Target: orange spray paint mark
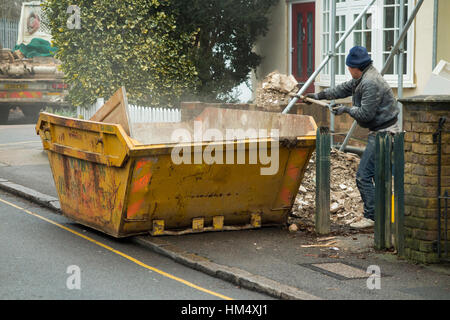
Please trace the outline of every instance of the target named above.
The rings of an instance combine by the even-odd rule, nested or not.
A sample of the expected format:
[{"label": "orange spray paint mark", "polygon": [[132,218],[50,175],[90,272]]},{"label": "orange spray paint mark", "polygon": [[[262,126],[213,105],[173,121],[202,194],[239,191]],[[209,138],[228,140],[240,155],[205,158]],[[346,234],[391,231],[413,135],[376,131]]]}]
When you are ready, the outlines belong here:
[{"label": "orange spray paint mark", "polygon": [[287,188],[283,188],[281,192],[280,193],[280,197],[283,203],[287,205],[290,204],[291,198],[292,198],[292,194],[290,190]]},{"label": "orange spray paint mark", "polygon": [[134,184],[133,182],[132,193],[138,192],[147,187],[151,179],[151,173],[149,173],[140,178],[135,180]]},{"label": "orange spray paint mark", "polygon": [[148,161],[141,160],[137,162],[136,165],[136,170],[138,170],[142,168],[147,162],[148,164]]},{"label": "orange spray paint mark", "polygon": [[296,180],[298,176],[300,169],[297,167],[290,165],[288,168],[287,173],[291,179]]},{"label": "orange spray paint mark", "polygon": [[128,206],[127,213],[127,218],[132,218],[136,215],[138,211],[141,207],[144,202],[144,199],[142,199]]}]

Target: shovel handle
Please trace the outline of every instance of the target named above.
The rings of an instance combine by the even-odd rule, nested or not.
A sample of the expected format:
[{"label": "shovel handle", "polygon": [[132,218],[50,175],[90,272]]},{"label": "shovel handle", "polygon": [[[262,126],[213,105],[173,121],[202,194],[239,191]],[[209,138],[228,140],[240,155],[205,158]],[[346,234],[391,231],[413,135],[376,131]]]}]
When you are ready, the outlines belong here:
[{"label": "shovel handle", "polygon": [[327,103],[323,101],[317,100],[303,96],[302,94],[300,97],[300,99],[323,106],[329,108],[329,103]]}]

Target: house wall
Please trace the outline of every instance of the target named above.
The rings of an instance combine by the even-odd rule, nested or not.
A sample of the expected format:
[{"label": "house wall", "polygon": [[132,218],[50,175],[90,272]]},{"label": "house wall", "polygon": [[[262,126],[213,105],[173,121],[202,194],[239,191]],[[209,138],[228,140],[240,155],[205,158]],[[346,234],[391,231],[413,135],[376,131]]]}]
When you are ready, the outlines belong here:
[{"label": "house wall", "polygon": [[[290,47],[289,4],[292,2],[312,2],[305,0],[280,0],[277,6],[272,9],[270,30],[266,37],[260,39],[255,46],[255,51],[263,56],[264,60],[256,72],[252,74],[252,80],[254,91],[260,81],[269,73],[276,70],[282,73],[290,74],[289,55]],[[429,79],[432,71],[433,17],[434,1],[425,1],[421,7],[414,23],[415,32],[414,59],[414,72],[413,77],[415,86],[412,88],[405,88],[403,93],[405,97],[417,95],[421,93]],[[438,33],[437,62],[442,59],[450,61],[450,43],[447,39],[450,28],[450,19],[448,19],[450,12],[450,1],[446,0],[439,0]],[[316,68],[322,61],[320,42],[321,44],[322,20],[320,16],[322,1],[316,1],[316,13],[315,54]],[[324,88],[316,86],[316,92]],[[397,89],[393,87],[394,93],[397,94]],[[320,76],[315,80],[320,81]]]},{"label": "house wall", "polygon": [[257,41],[254,51],[263,57],[263,61],[256,71],[252,73],[252,78],[253,88],[256,88],[255,84],[261,81],[268,74],[273,71],[278,70],[278,72],[286,74],[289,70],[287,65],[288,61],[288,27],[287,13],[288,7],[285,0],[279,0],[278,4],[272,9],[270,16],[270,23],[269,30],[266,36]]},{"label": "house wall", "polygon": [[[254,92],[258,84],[266,75],[275,70],[287,74],[291,74],[288,53],[290,49],[289,2],[309,2],[300,0],[281,0],[273,10],[271,16],[271,29],[267,36],[259,40],[255,47],[256,51],[265,57],[261,65],[252,77]],[[414,71],[413,76],[414,88],[404,88],[402,96],[407,97],[419,95],[425,87],[432,73],[433,16],[434,8],[434,0],[428,0],[423,3],[414,23],[415,36],[414,41]],[[437,62],[443,59],[450,62],[450,43],[447,39],[450,28],[450,0],[439,0],[438,31]],[[322,107],[314,105],[310,106],[299,104],[297,108],[297,113],[311,115],[319,125],[329,125],[329,112]],[[316,67],[322,62],[321,47],[322,19],[317,13],[322,12],[322,1],[315,1],[316,5],[315,61]],[[349,116],[335,117],[335,131],[344,133],[348,131],[353,121]],[[351,145],[362,146],[367,136],[367,130],[358,126],[350,141]],[[344,136],[334,136],[337,142],[341,142]],[[350,97],[339,102],[350,103]],[[325,88],[316,86],[316,92]],[[393,91],[397,96],[397,88],[393,87]],[[316,78],[316,82],[320,82],[320,76]]]},{"label": "house wall", "polygon": [[432,55],[433,33],[433,17],[434,1],[425,1],[419,11],[415,21],[415,31],[414,80],[415,85],[416,83],[416,88],[404,89],[404,97],[419,95],[426,85],[431,75],[432,69]]},{"label": "house wall", "polygon": [[437,54],[437,63],[441,60],[445,60],[450,62],[450,43],[449,39],[450,21],[449,17],[450,9],[450,1],[446,0],[440,0],[439,3],[438,26],[438,31]]}]

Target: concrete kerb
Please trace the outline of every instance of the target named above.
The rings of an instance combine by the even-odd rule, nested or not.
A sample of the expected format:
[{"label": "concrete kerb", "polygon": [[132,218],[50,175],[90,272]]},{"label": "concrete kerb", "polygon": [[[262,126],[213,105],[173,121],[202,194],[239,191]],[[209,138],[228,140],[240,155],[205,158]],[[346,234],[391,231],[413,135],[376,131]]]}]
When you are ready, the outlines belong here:
[{"label": "concrete kerb", "polygon": [[176,247],[169,244],[158,238],[153,239],[148,236],[135,236],[133,240],[152,249],[152,250],[172,259],[177,262],[199,271],[226,281],[250,290],[260,292],[279,299],[312,300],[320,300],[320,298],[302,291],[294,287],[279,283],[275,281],[259,275],[255,275],[239,268],[222,265],[213,262],[203,257],[187,252],[180,250]]},{"label": "concrete kerb", "polygon": [[44,194],[24,186],[10,182],[6,179],[0,178],[0,189],[14,194],[18,196],[26,199],[50,209],[56,213],[61,214],[60,204],[57,198]]},{"label": "concrete kerb", "polygon": [[[179,249],[178,247],[171,245],[160,238],[150,238],[150,236],[136,236],[131,238],[135,242],[145,246],[155,252],[171,259],[176,262],[201,272],[234,284],[250,290],[259,292],[280,299],[311,300],[319,300],[320,298],[302,291],[294,287],[289,286],[261,276],[252,274],[244,270],[237,268],[218,264],[213,262],[206,258]],[[0,177],[0,189],[11,193],[47,208],[58,214],[62,213],[58,199],[39,192],[21,185],[16,184]]]}]

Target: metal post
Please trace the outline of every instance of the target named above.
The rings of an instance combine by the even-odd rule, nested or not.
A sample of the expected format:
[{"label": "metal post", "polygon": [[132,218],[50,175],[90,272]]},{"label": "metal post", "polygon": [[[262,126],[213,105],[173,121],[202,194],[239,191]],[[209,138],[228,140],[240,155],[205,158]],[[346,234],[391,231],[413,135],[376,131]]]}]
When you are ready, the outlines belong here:
[{"label": "metal post", "polygon": [[[403,66],[404,68],[403,59],[403,52],[404,46],[402,41],[399,48],[399,53],[397,57],[397,62],[398,84],[398,99],[401,99],[403,96]],[[398,34],[402,33],[403,29],[404,11],[404,0],[400,0],[399,13],[399,27]],[[398,124],[402,132],[403,128],[403,105],[398,101],[398,106],[400,111],[398,118]]]},{"label": "metal post", "polygon": [[[400,35],[398,40],[392,49],[384,66],[380,73],[382,75],[384,75],[392,63],[394,57],[397,53],[401,44],[406,36],[408,30],[415,18],[418,12],[424,1],[425,0],[419,0],[405,25],[403,30]],[[354,121],[351,128],[346,137],[343,143],[340,148],[340,152],[344,150],[357,124],[356,121]]]},{"label": "metal post", "polygon": [[433,68],[433,71],[437,64],[437,44],[438,24],[438,16],[439,0],[434,0],[434,10],[433,29],[433,36],[432,61],[432,70]]},{"label": "metal post", "polygon": [[394,220],[395,236],[395,247],[400,257],[404,257],[404,243],[405,239],[404,232],[404,136],[405,132],[401,132],[396,134],[394,138],[394,189],[395,195],[394,202],[395,222]]},{"label": "metal post", "polygon": [[384,137],[386,136],[386,132],[381,132],[376,135],[375,141],[376,145],[375,162],[375,175],[374,179],[376,188],[375,189],[375,214],[374,237],[374,243],[376,249],[380,250],[385,248],[385,203],[385,192],[383,192],[383,188],[379,187],[385,185],[385,177],[384,173],[385,169],[385,163],[384,159],[385,155],[384,142]]},{"label": "metal post", "polygon": [[[330,71],[330,88],[333,89],[335,88],[336,65],[336,61],[335,57],[336,51],[335,45],[336,41],[336,0],[331,0],[331,10],[330,33],[330,46],[329,44],[330,49],[329,56],[331,56]],[[330,118],[330,127],[331,133],[335,133],[335,116],[331,109],[329,110]],[[330,135],[331,143],[332,147],[334,143],[333,138],[333,134]],[[330,102],[331,104],[334,100]]]},{"label": "metal post", "polygon": [[355,129],[356,129],[357,123],[356,121],[353,121],[352,125],[343,142],[339,150],[343,152],[345,149],[347,144]]},{"label": "metal post", "polygon": [[[330,59],[329,54],[322,62],[319,66],[313,73],[298,92],[289,103],[282,113],[287,114],[293,106],[298,100],[300,95],[302,95],[306,90],[312,83],[317,76]],[[352,25],[339,40],[335,47],[337,50],[340,46],[350,34],[352,32],[356,25],[361,19],[367,11],[373,4],[377,0],[372,0],[364,9],[360,14],[355,20]]]},{"label": "metal post", "polygon": [[[444,194],[445,200],[444,219],[444,226],[445,230],[444,235],[445,246],[444,250],[446,258],[448,258],[448,203],[449,195],[447,189]],[[439,231],[440,233],[440,230]]]},{"label": "metal post", "polygon": [[315,230],[317,234],[328,234],[330,231],[330,143],[329,130],[325,127],[321,127],[317,129],[316,145],[316,202],[315,225]]},{"label": "metal post", "polygon": [[385,218],[384,216],[385,226],[385,238],[384,242],[385,248],[392,248],[392,232],[391,228],[392,218],[392,214],[391,210],[392,206],[392,167],[391,159],[392,151],[392,137],[388,132],[384,137],[382,142],[384,145],[384,159],[381,160],[384,161],[384,185],[375,185],[375,188],[381,188],[385,194],[384,199],[385,203],[375,203],[376,206],[380,205],[384,205],[385,209],[384,210]]}]

